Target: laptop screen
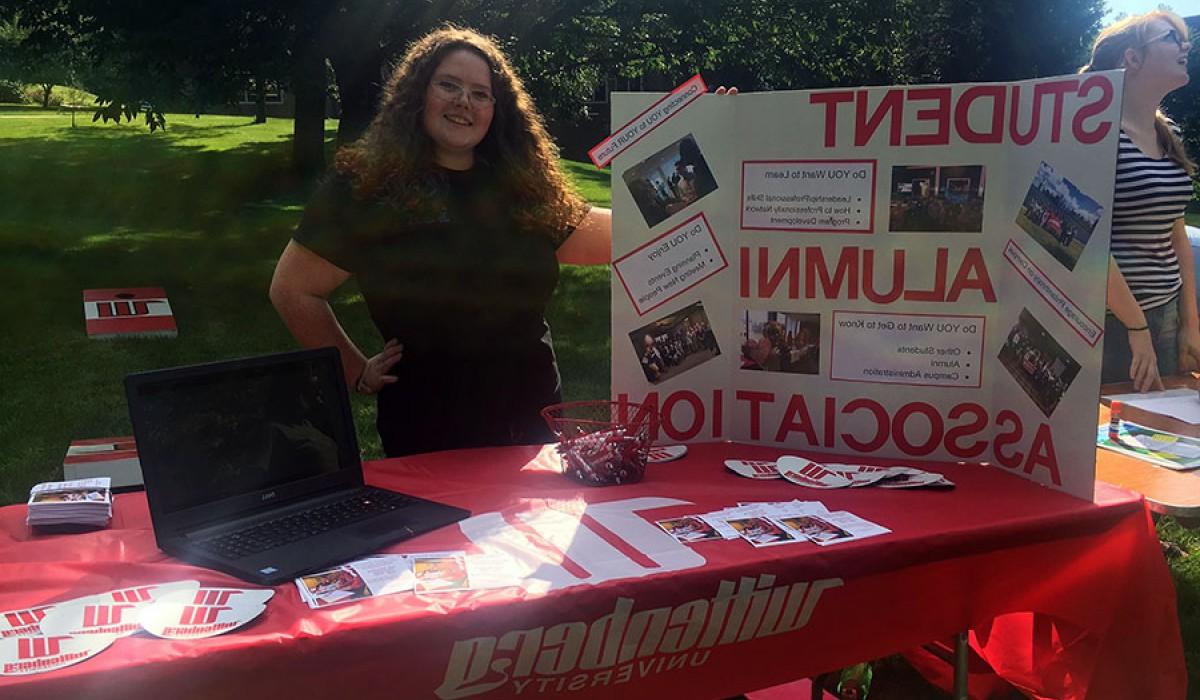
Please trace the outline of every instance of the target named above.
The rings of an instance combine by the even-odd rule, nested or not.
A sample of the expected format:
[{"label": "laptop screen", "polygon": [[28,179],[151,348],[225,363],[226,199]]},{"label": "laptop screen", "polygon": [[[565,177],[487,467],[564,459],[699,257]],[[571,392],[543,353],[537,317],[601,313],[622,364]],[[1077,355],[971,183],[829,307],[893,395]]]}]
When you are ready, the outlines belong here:
[{"label": "laptop screen", "polygon": [[267,500],[276,488],[300,496],[287,485],[347,470],[360,471],[356,442],[345,414],[349,413],[335,350],[291,353],[261,358],[132,375],[127,382],[131,413],[146,484],[154,509],[164,516],[241,496],[262,493],[261,500]]}]

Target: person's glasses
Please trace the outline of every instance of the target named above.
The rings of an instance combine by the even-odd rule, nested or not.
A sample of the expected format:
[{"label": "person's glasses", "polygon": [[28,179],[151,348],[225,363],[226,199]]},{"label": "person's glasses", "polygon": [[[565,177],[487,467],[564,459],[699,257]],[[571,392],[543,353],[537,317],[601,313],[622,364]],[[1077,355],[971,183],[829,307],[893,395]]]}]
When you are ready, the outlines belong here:
[{"label": "person's glasses", "polygon": [[496,100],[490,91],[480,88],[474,88],[468,89],[456,82],[445,79],[435,79],[431,84],[438,96],[447,101],[453,102],[466,97],[468,102],[472,107],[485,108],[494,105]]},{"label": "person's glasses", "polygon": [[1184,47],[1184,45],[1190,43],[1183,38],[1177,29],[1170,29],[1165,33],[1147,41],[1141,45],[1144,46],[1161,41],[1174,43],[1181,51]]}]

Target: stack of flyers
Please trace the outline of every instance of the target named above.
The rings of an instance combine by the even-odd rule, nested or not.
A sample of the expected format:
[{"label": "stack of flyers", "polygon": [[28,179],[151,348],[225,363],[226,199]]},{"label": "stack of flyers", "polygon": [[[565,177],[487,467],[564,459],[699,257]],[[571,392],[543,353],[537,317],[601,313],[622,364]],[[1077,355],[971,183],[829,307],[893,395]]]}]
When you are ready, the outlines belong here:
[{"label": "stack of flyers", "polygon": [[375,556],[295,579],[301,598],[312,610],[378,596],[404,592],[433,593],[520,586],[521,578],[512,560],[496,555],[467,555],[462,551],[434,552]]},{"label": "stack of flyers", "polygon": [[680,517],[659,521],[655,524],[681,542],[688,544],[708,540],[742,538],[757,548],[810,541],[822,546],[870,537],[886,533],[890,530],[845,511],[831,512],[819,502],[794,500],[789,502],[747,503],[706,514]]},{"label": "stack of flyers", "polygon": [[1163,431],[1154,430],[1138,424],[1120,420],[1116,435],[1112,433],[1109,424],[1098,427],[1097,446],[1124,454],[1175,470],[1186,470],[1200,467],[1200,439]]},{"label": "stack of flyers", "polygon": [[32,488],[28,503],[27,524],[32,527],[63,525],[102,527],[108,525],[112,515],[112,502],[109,476],[69,481],[41,483]]},{"label": "stack of flyers", "polygon": [[953,487],[953,483],[942,475],[908,466],[895,466],[889,467],[835,463],[818,463],[799,456],[784,456],[775,461],[753,460],[726,460],[725,465],[728,470],[750,479],[773,479],[782,478],[796,484],[812,488],[830,489],[875,486],[886,488]]}]

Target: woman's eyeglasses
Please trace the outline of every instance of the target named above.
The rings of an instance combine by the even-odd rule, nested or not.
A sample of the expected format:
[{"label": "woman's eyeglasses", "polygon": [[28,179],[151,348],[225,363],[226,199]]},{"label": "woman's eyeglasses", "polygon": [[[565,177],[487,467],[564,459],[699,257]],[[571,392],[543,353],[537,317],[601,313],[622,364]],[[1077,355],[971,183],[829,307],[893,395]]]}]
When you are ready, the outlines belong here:
[{"label": "woman's eyeglasses", "polygon": [[468,89],[456,82],[444,79],[435,79],[431,84],[438,96],[447,101],[454,102],[466,96],[468,102],[472,107],[485,108],[494,105],[496,99],[490,92],[481,88],[474,88]]},{"label": "woman's eyeglasses", "polygon": [[1177,29],[1172,28],[1165,33],[1159,36],[1145,42],[1140,46],[1144,46],[1158,42],[1169,42],[1174,43],[1181,51],[1185,44],[1189,44],[1189,41],[1183,38]]}]

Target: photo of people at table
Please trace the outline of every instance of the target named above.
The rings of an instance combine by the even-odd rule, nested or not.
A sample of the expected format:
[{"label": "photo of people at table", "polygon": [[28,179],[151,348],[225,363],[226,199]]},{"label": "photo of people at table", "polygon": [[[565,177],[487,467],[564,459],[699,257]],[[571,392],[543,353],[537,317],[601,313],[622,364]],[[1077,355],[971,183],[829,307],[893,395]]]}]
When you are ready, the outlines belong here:
[{"label": "photo of people at table", "polygon": [[816,516],[800,516],[779,519],[782,524],[814,542],[827,542],[852,537],[851,533]]},{"label": "photo of people at table", "polygon": [[998,356],[1001,362],[1029,397],[1033,400],[1046,416],[1050,417],[1060,400],[1080,370],[1080,366],[1026,309],[1022,309],[1018,321],[1010,330]]},{"label": "photo of people at table", "polygon": [[678,375],[720,355],[716,337],[701,302],[696,302],[629,333],[629,337],[646,379],[653,385]]},{"label": "photo of people at table", "polygon": [[710,525],[698,517],[690,516],[661,520],[656,523],[661,528],[681,543],[688,543],[701,541],[722,539],[721,535]]},{"label": "photo of people at table", "polygon": [[740,536],[756,546],[763,546],[795,541],[796,539],[781,527],[766,518],[758,517],[731,519],[726,522],[736,530]]},{"label": "photo of people at table", "polygon": [[979,233],[982,229],[985,186],[985,168],[981,165],[902,165],[893,167],[889,216],[889,232],[936,232]]},{"label": "photo of people at table", "polygon": [[1056,259],[1069,270],[1073,270],[1101,216],[1103,209],[1098,203],[1083,193],[1069,180],[1056,173],[1049,164],[1041,162],[1016,217],[1017,224]]},{"label": "photo of people at table", "polygon": [[352,567],[343,566],[330,571],[323,572],[302,577],[301,581],[306,589],[319,604],[328,604],[371,597],[372,593],[364,580]]},{"label": "photo of people at table", "polygon": [[741,330],[741,369],[814,375],[820,373],[820,314],[746,310],[743,315],[743,326]]},{"label": "photo of people at table", "polygon": [[653,226],[717,189],[717,183],[693,136],[689,134],[625,171],[622,177],[648,226]]}]

